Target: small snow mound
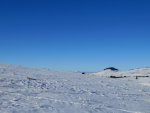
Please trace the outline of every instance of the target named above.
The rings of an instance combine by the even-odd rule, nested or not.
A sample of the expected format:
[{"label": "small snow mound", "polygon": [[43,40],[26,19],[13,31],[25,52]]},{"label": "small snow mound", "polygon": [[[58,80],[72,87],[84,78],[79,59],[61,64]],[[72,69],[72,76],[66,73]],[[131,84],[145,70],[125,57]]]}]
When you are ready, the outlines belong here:
[{"label": "small snow mound", "polygon": [[110,69],[104,69],[104,70],[94,73],[91,74],[95,75],[106,76],[110,76],[110,75],[118,73],[120,71],[113,71]]}]

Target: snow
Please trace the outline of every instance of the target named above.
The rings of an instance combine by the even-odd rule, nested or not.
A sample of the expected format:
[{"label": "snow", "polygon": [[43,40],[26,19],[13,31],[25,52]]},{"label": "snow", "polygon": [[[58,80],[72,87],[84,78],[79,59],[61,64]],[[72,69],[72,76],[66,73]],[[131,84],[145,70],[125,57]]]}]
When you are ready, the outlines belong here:
[{"label": "snow", "polygon": [[[150,68],[144,68],[126,71],[122,71],[114,72],[108,70],[95,73],[85,74],[87,75],[81,75],[80,73],[76,73],[59,71],[55,71],[47,69],[40,69],[9,65],[5,64],[0,64],[0,113],[149,113],[150,109],[150,89],[149,85],[144,85],[150,83],[150,77],[144,78],[140,78],[136,79],[135,76],[150,76]],[[113,78],[109,78],[110,75],[121,76],[119,75],[128,76],[130,77],[122,78],[115,79]]]},{"label": "snow", "polygon": [[133,70],[121,71],[123,70],[119,71],[105,70],[100,71],[95,73],[92,73],[92,75],[105,76],[131,76],[129,77],[133,76],[131,77],[140,76],[150,76],[150,68],[141,68]]}]

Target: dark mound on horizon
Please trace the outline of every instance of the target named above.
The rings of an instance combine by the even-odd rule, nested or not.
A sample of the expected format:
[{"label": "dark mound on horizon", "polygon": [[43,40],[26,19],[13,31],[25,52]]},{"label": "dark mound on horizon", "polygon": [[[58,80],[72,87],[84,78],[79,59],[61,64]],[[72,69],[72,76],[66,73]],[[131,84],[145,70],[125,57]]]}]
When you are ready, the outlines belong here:
[{"label": "dark mound on horizon", "polygon": [[112,67],[109,67],[104,69],[105,70],[109,70],[116,71],[120,71],[116,68]]}]

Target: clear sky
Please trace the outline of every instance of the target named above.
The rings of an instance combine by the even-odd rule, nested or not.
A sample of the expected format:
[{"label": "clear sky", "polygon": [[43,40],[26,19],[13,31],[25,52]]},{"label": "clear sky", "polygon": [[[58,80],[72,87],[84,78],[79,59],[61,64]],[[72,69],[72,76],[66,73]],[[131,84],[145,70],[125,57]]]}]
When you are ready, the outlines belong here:
[{"label": "clear sky", "polygon": [[150,0],[0,0],[0,62],[11,64],[23,65],[32,67],[47,68],[58,70],[73,71],[77,70],[82,71],[98,71],[106,67],[113,66],[120,69],[130,69],[140,67],[150,67]]}]

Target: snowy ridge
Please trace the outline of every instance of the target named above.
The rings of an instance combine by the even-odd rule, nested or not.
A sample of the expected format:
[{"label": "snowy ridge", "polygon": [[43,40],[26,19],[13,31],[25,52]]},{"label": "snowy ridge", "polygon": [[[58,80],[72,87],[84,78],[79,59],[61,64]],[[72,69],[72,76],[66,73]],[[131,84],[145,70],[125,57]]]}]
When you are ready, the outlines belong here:
[{"label": "snowy ridge", "polygon": [[138,76],[150,76],[150,68],[139,68],[139,69],[124,71],[116,71],[108,70],[104,70],[94,73],[90,74],[92,75],[105,76],[131,76],[129,77]]},{"label": "snowy ridge", "polygon": [[[106,74],[110,76],[110,71],[100,72],[105,76],[91,76],[91,74],[87,75],[83,75],[76,73],[57,71],[46,69],[27,68],[27,67],[9,65],[5,64],[0,64],[0,113],[148,113],[150,110],[150,87],[140,84],[143,83],[150,83],[150,78],[141,78],[137,80],[134,78],[126,78],[114,79],[106,77],[105,78]],[[136,69],[138,70],[133,70],[122,72],[124,71],[118,72],[113,72],[114,75],[121,74],[132,74],[149,75],[149,69]]]}]

